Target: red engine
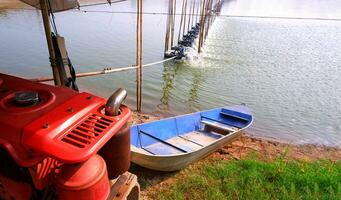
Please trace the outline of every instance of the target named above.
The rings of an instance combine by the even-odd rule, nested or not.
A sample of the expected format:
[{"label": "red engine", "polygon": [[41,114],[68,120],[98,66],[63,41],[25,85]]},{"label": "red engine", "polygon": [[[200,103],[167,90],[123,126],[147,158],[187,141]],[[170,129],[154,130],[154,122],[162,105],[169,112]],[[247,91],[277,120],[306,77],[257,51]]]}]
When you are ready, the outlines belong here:
[{"label": "red engine", "polygon": [[[106,199],[110,191],[110,187],[106,163],[114,169],[115,165],[109,160],[108,155],[114,158],[122,155],[115,155],[115,147],[108,142],[120,134],[122,139],[122,130],[127,128],[127,122],[132,112],[126,106],[120,106],[120,113],[116,116],[109,116],[105,114],[106,101],[102,98],[86,93],[79,93],[67,88],[50,86],[11,76],[0,74],[0,158],[1,162],[0,173],[0,199],[21,199],[44,198],[53,193],[55,198],[64,199]],[[117,153],[129,155],[129,143],[119,149]],[[104,160],[97,153],[107,142]],[[129,131],[123,132],[127,135],[129,139]],[[113,144],[118,144],[114,140]]]}]

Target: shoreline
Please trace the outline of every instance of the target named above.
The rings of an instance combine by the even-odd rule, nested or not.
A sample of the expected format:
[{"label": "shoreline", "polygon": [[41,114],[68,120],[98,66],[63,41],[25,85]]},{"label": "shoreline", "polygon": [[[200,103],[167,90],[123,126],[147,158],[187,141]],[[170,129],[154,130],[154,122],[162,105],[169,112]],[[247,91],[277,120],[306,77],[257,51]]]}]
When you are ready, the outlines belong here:
[{"label": "shoreline", "polygon": [[[280,157],[283,157],[286,161],[315,162],[328,160],[332,162],[337,162],[341,160],[341,148],[310,144],[293,144],[261,138],[248,134],[243,133],[240,137],[220,148],[205,158],[191,164],[183,170],[175,172],[163,172],[155,171],[138,166],[139,165],[132,164],[129,171],[137,175],[141,186],[141,195],[142,199],[152,199],[155,197],[155,193],[166,185],[171,185],[176,178],[177,177],[181,176],[182,172],[188,169],[196,169],[208,164],[214,165],[217,162],[238,160],[242,161],[251,157],[255,157],[266,162],[273,162]],[[129,124],[135,124],[149,122],[163,118],[150,114],[133,112],[133,114]]]},{"label": "shoreline", "polygon": [[[214,156],[217,152],[221,154],[228,154],[236,159],[243,159],[246,154],[250,153],[250,151],[256,151],[261,153],[267,156],[267,159],[272,159],[284,151],[288,151],[288,157],[293,160],[312,161],[323,160],[325,159],[334,161],[341,160],[341,148],[321,145],[315,144],[292,144],[287,142],[265,138],[258,137],[247,133],[243,133],[243,135],[232,142],[227,144],[214,153],[208,157]],[[144,113],[138,113],[134,110],[129,124],[136,124],[154,121],[163,118],[155,115]]]},{"label": "shoreline", "polygon": [[[247,132],[243,134],[245,135],[256,140],[262,140],[267,141],[271,143],[275,143],[288,145],[293,146],[312,146],[320,148],[333,149],[340,149],[341,151],[341,147],[337,146],[330,146],[322,144],[316,143],[296,143],[279,139],[270,137],[264,137],[255,135],[251,132]],[[131,124],[136,124],[149,122],[165,118],[171,117],[174,116],[168,113],[164,115],[161,113],[157,113],[155,114],[154,112],[150,113],[138,113],[138,112],[134,110],[133,113],[132,118],[130,121]]]}]

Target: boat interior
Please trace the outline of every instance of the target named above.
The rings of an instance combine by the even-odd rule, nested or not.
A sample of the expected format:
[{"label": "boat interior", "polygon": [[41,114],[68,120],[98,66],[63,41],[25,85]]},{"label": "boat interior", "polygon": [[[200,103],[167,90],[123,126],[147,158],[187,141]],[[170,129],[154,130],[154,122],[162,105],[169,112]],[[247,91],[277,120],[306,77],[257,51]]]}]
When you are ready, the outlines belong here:
[{"label": "boat interior", "polygon": [[211,144],[223,137],[234,133],[248,126],[252,122],[252,118],[251,114],[247,114],[233,110],[219,108],[217,109],[180,116],[147,123],[133,126],[131,128],[131,144],[140,149],[143,153],[151,155],[158,155],[162,156],[193,152]]}]

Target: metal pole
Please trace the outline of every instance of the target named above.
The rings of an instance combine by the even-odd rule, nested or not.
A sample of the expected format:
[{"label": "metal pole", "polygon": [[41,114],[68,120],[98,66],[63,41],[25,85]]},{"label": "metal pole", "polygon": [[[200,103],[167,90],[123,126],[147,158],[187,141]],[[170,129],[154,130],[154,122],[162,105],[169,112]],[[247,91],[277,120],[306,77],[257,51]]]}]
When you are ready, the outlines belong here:
[{"label": "metal pole", "polygon": [[40,0],[40,4],[42,15],[45,33],[50,57],[50,61],[52,69],[54,79],[54,83],[57,87],[58,86],[62,85],[59,72],[55,62],[56,56],[55,58],[55,53],[52,40],[50,23],[49,18],[49,12],[47,2],[47,0]]}]

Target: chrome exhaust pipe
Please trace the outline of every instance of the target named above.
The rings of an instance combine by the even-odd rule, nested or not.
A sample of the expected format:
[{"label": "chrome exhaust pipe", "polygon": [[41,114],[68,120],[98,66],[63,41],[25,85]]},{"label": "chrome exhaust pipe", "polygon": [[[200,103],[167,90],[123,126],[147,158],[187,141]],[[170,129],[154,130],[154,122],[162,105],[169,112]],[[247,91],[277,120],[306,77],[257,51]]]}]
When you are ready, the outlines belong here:
[{"label": "chrome exhaust pipe", "polygon": [[107,101],[105,108],[105,111],[106,115],[111,116],[115,116],[119,115],[121,103],[124,101],[127,96],[127,92],[125,89],[121,88],[119,88],[111,95]]}]

